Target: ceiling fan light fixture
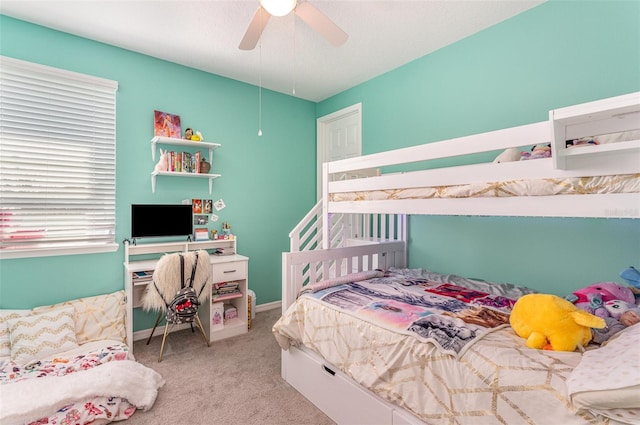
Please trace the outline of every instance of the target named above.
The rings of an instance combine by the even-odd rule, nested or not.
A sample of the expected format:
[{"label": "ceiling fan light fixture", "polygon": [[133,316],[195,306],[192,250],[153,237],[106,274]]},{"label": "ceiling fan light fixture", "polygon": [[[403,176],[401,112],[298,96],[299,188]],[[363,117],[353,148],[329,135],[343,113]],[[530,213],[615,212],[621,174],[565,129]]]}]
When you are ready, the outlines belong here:
[{"label": "ceiling fan light fixture", "polygon": [[260,5],[267,11],[270,15],[279,17],[288,15],[296,6],[297,0],[259,0]]}]

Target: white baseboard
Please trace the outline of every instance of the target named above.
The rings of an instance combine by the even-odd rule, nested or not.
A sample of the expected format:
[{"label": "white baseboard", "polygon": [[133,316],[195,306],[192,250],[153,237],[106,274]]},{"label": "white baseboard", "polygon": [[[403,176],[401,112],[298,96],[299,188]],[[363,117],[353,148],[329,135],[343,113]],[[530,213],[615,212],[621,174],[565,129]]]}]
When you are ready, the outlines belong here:
[{"label": "white baseboard", "polygon": [[272,303],[261,304],[256,306],[256,313],[267,311],[275,309],[281,309],[282,307],[282,302],[280,301],[270,302]]},{"label": "white baseboard", "polygon": [[[281,301],[276,301],[274,302],[256,305],[256,313],[267,311],[275,309],[281,309],[282,303]],[[133,341],[148,339],[149,335],[150,335],[153,328],[141,330],[133,332]],[[178,325],[174,325],[171,329],[170,327],[169,333],[189,328],[191,326],[188,324],[182,324]],[[161,335],[164,333],[164,325],[157,327],[155,331],[154,336]]]}]

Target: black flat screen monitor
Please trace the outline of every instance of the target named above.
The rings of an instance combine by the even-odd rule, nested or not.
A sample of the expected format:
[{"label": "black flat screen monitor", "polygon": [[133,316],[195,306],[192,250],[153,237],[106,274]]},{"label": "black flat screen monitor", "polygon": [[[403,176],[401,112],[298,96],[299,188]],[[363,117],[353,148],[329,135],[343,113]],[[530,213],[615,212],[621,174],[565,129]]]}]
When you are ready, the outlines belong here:
[{"label": "black flat screen monitor", "polygon": [[190,236],[192,233],[192,206],[179,204],[131,204],[131,238],[156,237]]}]

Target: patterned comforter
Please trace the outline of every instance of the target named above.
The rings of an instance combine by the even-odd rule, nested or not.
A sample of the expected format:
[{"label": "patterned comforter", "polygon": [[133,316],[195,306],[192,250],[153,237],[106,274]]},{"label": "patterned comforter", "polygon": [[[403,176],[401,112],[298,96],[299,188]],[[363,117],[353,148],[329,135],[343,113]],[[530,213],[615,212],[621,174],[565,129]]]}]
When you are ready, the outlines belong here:
[{"label": "patterned comforter", "polygon": [[[581,353],[538,350],[529,349],[510,327],[497,325],[453,352],[444,340],[413,334],[411,327],[428,317],[439,317],[448,320],[465,320],[465,315],[454,318],[443,312],[432,312],[422,317],[420,311],[397,305],[395,298],[385,298],[385,303],[399,308],[382,308],[384,317],[371,317],[370,312],[378,301],[354,307],[349,295],[337,303],[329,303],[330,296],[346,289],[339,286],[311,294],[303,294],[274,325],[274,335],[283,349],[301,345],[316,352],[359,384],[381,397],[411,412],[426,423],[433,424],[598,424],[616,423],[606,418],[574,409],[567,394],[566,380],[581,360]],[[500,313],[508,310],[510,300],[530,291],[507,285],[498,285],[420,270],[395,270],[404,276],[410,292],[423,291],[425,299],[430,299],[434,293],[451,295],[453,300],[467,299],[467,308],[474,307],[473,301],[484,299],[498,304],[498,309],[479,301],[481,306]],[[357,282],[354,292],[360,297],[368,292],[358,287],[379,288],[379,283]],[[396,320],[392,326],[386,317],[401,315],[412,316],[404,322]],[[397,275],[389,288],[376,290],[381,293],[396,293]],[[473,319],[465,324],[475,330]],[[457,292],[461,286],[469,289]]]}]

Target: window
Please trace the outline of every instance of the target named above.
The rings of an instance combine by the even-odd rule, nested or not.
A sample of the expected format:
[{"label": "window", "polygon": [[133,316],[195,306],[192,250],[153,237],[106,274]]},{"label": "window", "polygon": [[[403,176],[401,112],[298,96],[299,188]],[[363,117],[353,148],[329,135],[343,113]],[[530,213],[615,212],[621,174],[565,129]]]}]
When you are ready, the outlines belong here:
[{"label": "window", "polygon": [[118,246],[115,241],[115,99],[117,82],[44,66],[0,56],[0,258],[14,258],[115,251]]}]

